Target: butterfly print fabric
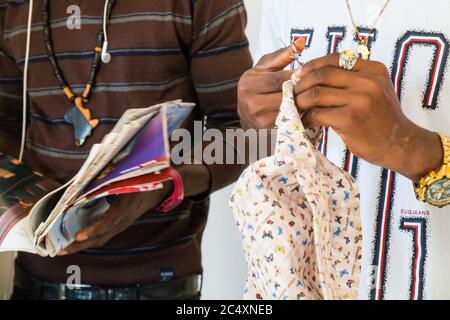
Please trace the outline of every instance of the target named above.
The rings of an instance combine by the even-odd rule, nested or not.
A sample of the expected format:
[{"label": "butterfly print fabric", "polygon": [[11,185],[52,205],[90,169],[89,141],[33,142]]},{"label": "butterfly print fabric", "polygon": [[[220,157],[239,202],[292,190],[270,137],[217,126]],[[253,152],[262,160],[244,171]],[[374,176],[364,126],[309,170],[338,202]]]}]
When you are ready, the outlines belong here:
[{"label": "butterfly print fabric", "polygon": [[283,100],[277,120],[277,142],[274,155],[256,162],[244,171],[233,192],[230,201],[242,239],[248,266],[248,276],[244,293],[245,299],[357,299],[361,264],[362,234],[359,208],[360,200],[358,188],[352,177],[328,161],[316,148],[320,138],[321,129],[305,130],[293,98],[293,82],[289,81],[283,84]]}]

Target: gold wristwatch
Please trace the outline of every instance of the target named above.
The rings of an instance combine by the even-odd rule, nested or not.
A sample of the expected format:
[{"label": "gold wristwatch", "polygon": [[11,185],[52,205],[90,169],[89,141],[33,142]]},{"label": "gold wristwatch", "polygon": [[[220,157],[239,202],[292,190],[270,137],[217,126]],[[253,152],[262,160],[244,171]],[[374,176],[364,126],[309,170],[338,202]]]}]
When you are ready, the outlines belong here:
[{"label": "gold wristwatch", "polygon": [[438,133],[442,142],[444,153],[444,162],[441,168],[432,171],[421,179],[418,183],[415,184],[415,190],[418,201],[419,200],[440,208],[450,205],[450,137],[446,137]]}]

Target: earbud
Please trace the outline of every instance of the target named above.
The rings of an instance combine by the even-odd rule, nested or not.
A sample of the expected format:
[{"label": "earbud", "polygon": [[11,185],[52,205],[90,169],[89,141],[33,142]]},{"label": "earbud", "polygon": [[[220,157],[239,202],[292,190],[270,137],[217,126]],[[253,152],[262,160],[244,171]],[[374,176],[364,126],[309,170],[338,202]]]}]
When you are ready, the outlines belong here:
[{"label": "earbud", "polygon": [[105,40],[103,44],[101,55],[101,58],[102,62],[106,64],[110,63],[111,59],[111,55],[112,54],[108,53],[108,41]]},{"label": "earbud", "polygon": [[102,62],[106,64],[110,63],[111,59],[111,54],[108,53],[108,42],[107,29],[107,25],[108,5],[110,0],[105,0],[104,10],[103,21],[103,28],[104,40],[101,54],[101,58]]}]

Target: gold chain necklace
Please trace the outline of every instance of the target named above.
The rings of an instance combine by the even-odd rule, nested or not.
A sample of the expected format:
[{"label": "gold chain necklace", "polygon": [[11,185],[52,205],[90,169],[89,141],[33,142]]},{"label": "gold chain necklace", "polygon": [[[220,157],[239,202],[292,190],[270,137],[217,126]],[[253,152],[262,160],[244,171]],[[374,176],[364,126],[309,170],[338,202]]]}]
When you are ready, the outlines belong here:
[{"label": "gold chain necklace", "polygon": [[381,10],[374,22],[372,27],[366,37],[361,36],[359,28],[354,17],[352,9],[349,0],[345,0],[352,23],[355,29],[356,35],[359,41],[359,46],[358,46],[356,54],[365,60],[369,60],[371,52],[368,47],[368,42],[371,35],[376,28],[376,26],[384,13],[390,2],[390,0],[386,0],[384,5]]}]

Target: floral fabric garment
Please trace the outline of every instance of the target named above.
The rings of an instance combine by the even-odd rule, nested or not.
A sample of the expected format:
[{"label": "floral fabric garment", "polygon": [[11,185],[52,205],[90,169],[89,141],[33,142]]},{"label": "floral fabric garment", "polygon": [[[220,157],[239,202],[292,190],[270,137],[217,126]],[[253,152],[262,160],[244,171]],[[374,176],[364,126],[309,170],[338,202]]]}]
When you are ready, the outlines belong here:
[{"label": "floral fabric garment", "polygon": [[293,98],[293,82],[289,81],[283,84],[283,100],[277,120],[277,144],[274,156],[258,161],[245,170],[234,189],[230,202],[243,240],[243,245],[248,265],[248,277],[244,294],[245,299],[358,299],[358,293],[362,246],[362,238],[359,208],[359,193],[357,185],[349,175],[329,162],[314,146],[319,140],[319,130],[305,130],[303,126]]}]

